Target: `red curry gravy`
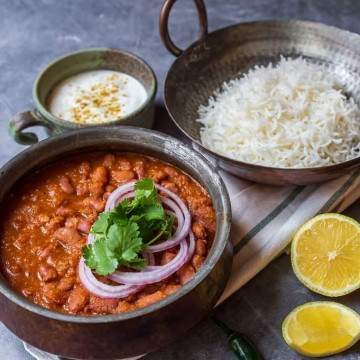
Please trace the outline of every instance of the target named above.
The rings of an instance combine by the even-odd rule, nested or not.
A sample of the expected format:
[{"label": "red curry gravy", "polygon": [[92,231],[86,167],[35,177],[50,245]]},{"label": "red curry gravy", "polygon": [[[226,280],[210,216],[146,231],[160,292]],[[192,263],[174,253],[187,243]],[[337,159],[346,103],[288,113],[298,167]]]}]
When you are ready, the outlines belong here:
[{"label": "red curry gravy", "polygon": [[[164,298],[173,293],[193,277],[195,273],[202,265],[211,245],[215,232],[215,214],[209,195],[197,182],[177,168],[155,159],[137,154],[119,153],[108,154],[97,152],[89,154],[82,154],[73,156],[49,165],[23,178],[5,200],[7,206],[1,217],[0,232],[0,264],[2,273],[13,288],[35,303],[49,309],[64,313],[85,315],[110,314],[126,312],[147,306]],[[179,195],[188,207],[192,216],[192,229],[196,238],[196,248],[192,259],[176,273],[164,281],[147,286],[139,292],[122,299],[104,299],[91,294],[82,286],[77,273],[78,264],[87,235],[98,214],[103,211],[107,197],[116,187],[129,181],[148,177]],[[156,264],[163,265],[175,258],[178,247],[156,254]],[[111,283],[106,278],[101,281]]]}]

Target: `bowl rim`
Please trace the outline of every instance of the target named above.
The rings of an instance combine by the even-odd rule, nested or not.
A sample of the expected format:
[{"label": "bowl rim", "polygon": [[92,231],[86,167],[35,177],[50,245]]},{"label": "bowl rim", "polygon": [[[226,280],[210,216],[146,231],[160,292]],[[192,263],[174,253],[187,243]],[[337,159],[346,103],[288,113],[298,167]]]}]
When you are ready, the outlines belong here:
[{"label": "bowl rim", "polygon": [[[156,96],[158,85],[156,76],[153,69],[145,60],[131,52],[122,49],[101,47],[95,47],[93,48],[86,48],[67,53],[61,56],[56,58],[42,68],[38,74],[33,85],[32,94],[33,99],[36,108],[42,116],[46,118],[46,120],[59,126],[71,129],[86,128],[90,128],[102,126],[109,126],[117,124],[120,124],[136,116],[146,109],[154,100]],[[150,91],[142,105],[132,112],[123,117],[101,124],[80,124],[64,120],[52,114],[40,100],[39,95],[39,90],[42,79],[48,70],[62,61],[73,56],[91,53],[96,53],[96,52],[104,54],[107,53],[115,53],[126,56],[130,59],[139,63],[148,71],[152,79]],[[145,87],[141,81],[134,77],[138,81]]]},{"label": "bowl rim", "polygon": [[[155,135],[163,141],[167,140],[184,150],[194,158],[205,168],[211,182],[219,186],[216,190],[221,199],[221,208],[223,217],[217,220],[218,226],[214,241],[217,240],[217,245],[208,255],[204,263],[193,279],[184,285],[174,293],[159,301],[146,307],[137,309],[134,311],[119,314],[87,316],[81,315],[71,315],[58,312],[47,309],[32,302],[10,287],[6,280],[0,275],[0,293],[19,306],[31,312],[54,320],[80,324],[85,324],[108,323],[128,320],[150,314],[173,303],[192,291],[196,287],[207,277],[222,255],[230,241],[231,213],[231,206],[229,196],[224,183],[219,173],[203,155],[191,149],[183,142],[173,137],[158,131],[130,126],[122,126],[118,128],[113,127],[93,128],[89,128],[65,133],[48,138],[24,150],[8,161],[0,170],[0,177],[3,177],[8,171],[17,166],[17,163],[22,161],[28,154],[51,146],[53,142],[58,140],[63,141],[73,137],[77,139],[88,136],[93,136],[94,139],[107,133],[115,134],[122,131],[144,136]],[[79,146],[78,149],[87,148]],[[66,153],[65,157],[71,155]],[[20,178],[26,175],[27,171]]]},{"label": "bowl rim", "polygon": [[334,31],[343,35],[347,34],[357,40],[360,48],[360,34],[355,33],[345,29],[330,25],[314,21],[302,20],[295,19],[275,20],[267,19],[256,21],[248,21],[234,24],[217,29],[207,34],[205,38],[194,41],[190,46],[185,49],[181,55],[174,60],[167,72],[164,83],[164,102],[166,109],[177,128],[190,140],[200,147],[200,149],[212,156],[216,160],[220,159],[224,162],[230,163],[235,166],[243,166],[252,169],[277,171],[287,173],[295,172],[299,174],[304,173],[309,171],[314,172],[324,171],[329,172],[356,165],[360,165],[360,154],[355,158],[338,163],[329,165],[314,167],[299,167],[295,168],[281,167],[276,167],[253,163],[237,160],[218,153],[205,146],[200,140],[196,139],[192,136],[179,124],[168,103],[169,94],[168,86],[170,77],[174,71],[174,67],[191,53],[195,48],[204,43],[210,38],[216,36],[220,33],[236,28],[244,28],[255,25],[287,25],[291,24],[298,25],[309,25],[315,28],[323,30]]}]

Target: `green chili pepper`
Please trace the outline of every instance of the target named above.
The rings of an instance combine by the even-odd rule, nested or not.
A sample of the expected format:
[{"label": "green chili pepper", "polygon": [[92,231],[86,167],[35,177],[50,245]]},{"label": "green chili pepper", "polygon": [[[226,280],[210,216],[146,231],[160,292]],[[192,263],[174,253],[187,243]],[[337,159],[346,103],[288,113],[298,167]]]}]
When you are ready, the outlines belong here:
[{"label": "green chili pepper", "polygon": [[215,323],[218,326],[226,333],[227,337],[228,345],[239,360],[261,360],[263,359],[261,355],[250,341],[244,335],[237,332],[231,329],[221,321],[216,318],[212,316],[211,318]]}]

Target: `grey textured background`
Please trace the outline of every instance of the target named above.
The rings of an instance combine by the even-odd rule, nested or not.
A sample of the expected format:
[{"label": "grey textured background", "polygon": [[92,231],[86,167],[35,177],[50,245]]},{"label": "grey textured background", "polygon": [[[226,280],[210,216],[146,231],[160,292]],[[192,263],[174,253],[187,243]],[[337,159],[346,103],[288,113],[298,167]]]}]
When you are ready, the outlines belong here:
[{"label": "grey textured background", "polygon": [[[49,62],[59,55],[82,48],[99,46],[123,48],[136,53],[148,61],[155,71],[159,80],[157,128],[177,134],[161,105],[163,81],[167,70],[174,59],[163,47],[158,36],[158,13],[163,0],[108,0],[104,1],[90,0],[0,0],[0,165],[24,148],[16,145],[7,133],[7,121],[14,113],[32,107],[32,84],[38,72]],[[308,301],[322,298],[302,287],[293,275],[288,257],[283,255],[215,311],[218,316],[234,328],[249,335],[261,351],[265,359],[278,360],[302,359],[288,348],[281,337],[281,322],[285,315],[294,307]],[[360,0],[243,0],[206,0],[208,10],[209,26],[211,30],[243,21],[278,18],[297,18],[323,22],[360,33]],[[207,319],[193,329],[183,339],[153,354],[146,356],[146,360],[191,359],[198,360],[235,359],[227,348],[224,334]],[[198,29],[192,0],[178,0],[170,22],[172,33],[178,44],[185,47],[196,39]],[[30,359],[23,349],[21,342],[0,324],[0,360]],[[359,292],[338,300],[360,311]],[[332,359],[360,360],[360,346],[355,346],[352,350]],[[359,201],[347,213],[360,219]]]}]

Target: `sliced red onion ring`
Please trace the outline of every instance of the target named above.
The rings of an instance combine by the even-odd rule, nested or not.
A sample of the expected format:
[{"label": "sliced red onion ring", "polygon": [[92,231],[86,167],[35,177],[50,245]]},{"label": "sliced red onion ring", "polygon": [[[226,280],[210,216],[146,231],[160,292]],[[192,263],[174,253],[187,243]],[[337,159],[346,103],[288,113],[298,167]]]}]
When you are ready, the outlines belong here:
[{"label": "sliced red onion ring", "polygon": [[174,273],[182,267],[186,263],[188,256],[188,245],[185,239],[180,242],[180,248],[178,254],[170,262],[165,265],[155,268],[157,269],[146,267],[140,272],[123,272],[117,271],[107,277],[116,282],[128,285],[143,285],[155,283],[161,281]]},{"label": "sliced red onion ring", "polygon": [[153,254],[149,252],[143,252],[143,255],[146,260],[147,260],[149,265],[151,266],[155,264],[155,258]]},{"label": "sliced red onion ring", "polygon": [[[179,223],[180,214],[179,209],[183,216],[184,220],[182,228],[178,227],[179,232],[175,233],[172,238],[162,243],[150,246],[148,250],[152,252],[156,252],[163,251],[179,244],[188,234],[190,230],[191,222],[191,218],[190,213],[184,202],[174,193],[164,187],[160,185],[156,184],[156,188],[166,194],[170,199],[161,196],[161,201],[166,205],[172,209],[176,214]],[[173,205],[175,202],[176,206]],[[173,201],[169,200],[172,199]]]},{"label": "sliced red onion ring", "polygon": [[95,235],[93,233],[89,233],[87,237],[87,244],[92,244],[95,240]]},{"label": "sliced red onion ring", "polygon": [[190,229],[189,236],[189,246],[188,251],[187,258],[185,262],[188,262],[192,257],[194,253],[196,244],[195,243],[195,237],[192,231]]},{"label": "sliced red onion ring", "polygon": [[189,225],[185,224],[184,215],[177,204],[173,200],[164,197],[160,197],[161,202],[172,210],[176,217],[178,223],[177,228],[171,239],[165,241],[159,244],[151,245],[147,248],[147,251],[152,252],[159,252],[173,247],[179,244],[181,240],[183,240],[187,235],[189,231],[190,227],[190,222]]},{"label": "sliced red onion ring", "polygon": [[[195,237],[191,230],[189,234],[189,244],[187,258],[185,262],[185,263],[189,261],[193,255],[194,253],[196,244],[195,243]],[[147,272],[148,271],[157,270],[163,267],[161,266],[156,266],[150,265],[146,267]]]},{"label": "sliced red onion ring", "polygon": [[[102,298],[123,298],[135,293],[142,289],[145,286],[131,285],[111,285],[105,284],[98,280],[93,274],[91,270],[87,267],[83,258],[81,258],[79,264],[79,277],[82,283],[89,292],[93,294]],[[154,254],[144,252],[143,256],[148,260],[149,266],[154,266],[155,262]]]},{"label": "sliced red onion ring", "polygon": [[[166,194],[167,197],[160,196],[161,202],[168,208],[167,213],[171,213],[175,215],[177,219],[177,228],[172,238],[159,244],[152,245],[147,248],[143,255],[148,261],[149,265],[139,272],[122,272],[118,271],[108,276],[108,278],[123,285],[114,286],[103,283],[96,279],[91,270],[87,267],[83,258],[79,262],[79,277],[85,287],[92,293],[100,297],[107,298],[123,298],[138,291],[146,285],[158,282],[170,276],[177,271],[187,262],[191,259],[195,249],[195,237],[191,230],[191,216],[184,202],[174,193],[162,186],[155,184],[156,188]],[[134,187],[136,181],[131,182],[121,186],[111,193],[106,203],[105,210],[110,211],[122,200],[135,196]],[[153,253],[163,251],[178,245],[181,245],[175,258],[165,265],[161,266],[155,266],[155,259]],[[90,233],[87,239],[88,244],[94,243],[95,235]],[[188,240],[185,239],[188,235]]]},{"label": "sliced red onion ring", "polygon": [[132,191],[136,182],[137,181],[132,181],[130,182],[125,184],[121,186],[120,186],[111,193],[108,198],[105,207],[105,211],[108,211],[113,209],[119,201],[123,195],[130,191]]},{"label": "sliced red onion ring", "polygon": [[79,277],[82,283],[87,290],[91,293],[99,297],[104,298],[123,298],[128,296],[140,290],[144,286],[122,285],[116,285],[116,286],[105,284],[96,279],[91,270],[87,267],[83,258],[81,258],[79,264]]}]

